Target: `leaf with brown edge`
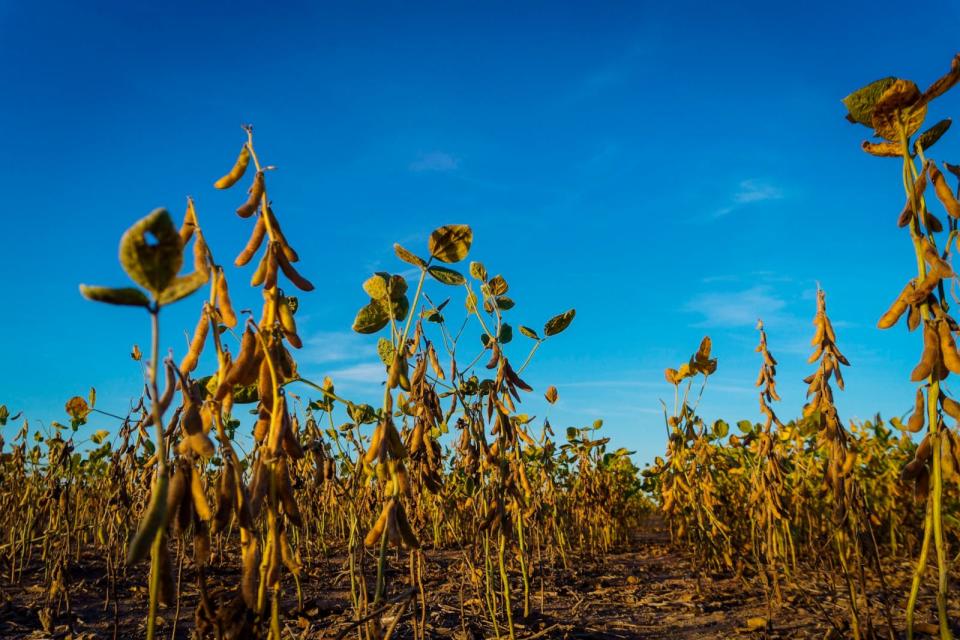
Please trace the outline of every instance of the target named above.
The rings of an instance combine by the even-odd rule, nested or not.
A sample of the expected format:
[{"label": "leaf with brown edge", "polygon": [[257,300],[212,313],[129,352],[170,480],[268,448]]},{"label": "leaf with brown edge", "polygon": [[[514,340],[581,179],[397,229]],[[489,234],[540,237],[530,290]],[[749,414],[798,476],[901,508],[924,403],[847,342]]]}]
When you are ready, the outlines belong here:
[{"label": "leaf with brown edge", "polygon": [[926,104],[932,100],[944,94],[960,81],[960,54],[958,54],[952,59],[950,70],[943,76],[938,79],[925,90],[920,99],[921,104]]},{"label": "leaf with brown edge", "polygon": [[131,287],[123,288],[116,288],[97,286],[92,286],[81,284],[80,291],[83,296],[88,299],[94,301],[117,305],[149,307],[149,300],[145,294],[139,289]]},{"label": "leaf with brown edge", "polygon": [[398,243],[393,244],[395,255],[401,260],[419,268],[425,268],[427,264],[425,261],[406,249]]},{"label": "leaf with brown edge", "polygon": [[925,118],[927,109],[925,104],[918,104],[920,99],[920,93],[916,84],[909,80],[897,79],[891,86],[886,89],[874,106],[872,120],[876,135],[891,141],[899,141],[898,127],[902,121],[905,135],[909,137],[919,130]]},{"label": "leaf with brown edge", "polygon": [[484,283],[487,280],[488,274],[485,267],[482,263],[475,261],[471,261],[469,267],[469,272],[472,277]]},{"label": "leaf with brown edge", "polygon": [[902,157],[902,147],[899,143],[886,141],[877,143],[865,141],[862,144],[862,149],[869,154],[879,157],[892,157],[897,158]]},{"label": "leaf with brown edge", "polygon": [[433,231],[430,236],[428,246],[431,256],[445,263],[455,263],[465,258],[469,252],[472,242],[472,229],[467,225],[446,225]]},{"label": "leaf with brown edge", "polygon": [[545,335],[549,337],[560,333],[567,328],[575,317],[575,309],[571,309],[552,318],[545,323],[544,330]]},{"label": "leaf with brown edge", "polygon": [[845,118],[852,123],[858,123],[873,128],[872,119],[874,106],[886,89],[897,80],[893,77],[887,77],[873,82],[845,97],[842,101],[849,111]]},{"label": "leaf with brown edge", "polygon": [[155,295],[159,295],[174,279],[182,266],[182,246],[179,233],[166,209],[158,208],[137,222],[124,233],[120,241],[119,258],[122,266],[131,279]]}]

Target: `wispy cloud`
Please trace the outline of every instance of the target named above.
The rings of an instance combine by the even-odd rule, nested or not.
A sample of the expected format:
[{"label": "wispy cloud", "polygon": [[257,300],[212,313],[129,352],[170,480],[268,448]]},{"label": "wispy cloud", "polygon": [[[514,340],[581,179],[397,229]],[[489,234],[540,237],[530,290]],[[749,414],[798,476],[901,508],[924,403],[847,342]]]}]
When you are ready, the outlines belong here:
[{"label": "wispy cloud", "polygon": [[728,204],[714,211],[713,217],[717,218],[725,216],[734,211],[748,205],[774,200],[778,200],[784,197],[783,189],[766,181],[751,178],[741,181],[737,188],[731,196]]},{"label": "wispy cloud", "polygon": [[301,363],[314,365],[359,360],[366,360],[372,357],[376,357],[376,346],[369,338],[350,332],[318,332],[310,335],[305,341],[304,347],[298,355],[298,359]]},{"label": "wispy cloud", "polygon": [[409,164],[409,169],[414,172],[449,172],[454,171],[459,168],[460,162],[459,158],[449,153],[437,151],[421,154],[418,159]]},{"label": "wispy cloud", "polygon": [[370,385],[382,383],[386,377],[385,367],[379,362],[373,363],[360,363],[332,370],[327,373],[331,378],[335,384],[344,383],[350,383]]},{"label": "wispy cloud", "polygon": [[737,327],[753,325],[761,317],[768,321],[781,316],[787,304],[785,300],[774,293],[772,287],[765,285],[757,285],[744,290],[729,292],[714,292],[702,293],[693,297],[684,307],[684,311],[699,314],[703,319],[694,326],[707,327]]}]

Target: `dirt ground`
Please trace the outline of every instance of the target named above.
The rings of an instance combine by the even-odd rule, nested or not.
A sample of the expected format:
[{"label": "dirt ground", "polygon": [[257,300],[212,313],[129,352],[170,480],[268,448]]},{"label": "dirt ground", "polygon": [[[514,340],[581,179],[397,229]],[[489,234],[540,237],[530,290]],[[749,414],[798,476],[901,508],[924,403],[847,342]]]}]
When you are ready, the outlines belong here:
[{"label": "dirt ground", "polygon": [[[657,520],[650,520],[629,546],[606,555],[605,561],[573,560],[569,570],[534,572],[530,615],[524,619],[517,602],[520,591],[515,587],[515,623],[517,640],[540,638],[600,639],[787,638],[841,638],[850,635],[845,629],[846,612],[839,583],[813,572],[783,584],[783,604],[769,608],[763,590],[756,580],[749,581],[733,575],[692,575],[691,558],[669,547],[666,532]],[[0,638],[134,639],[143,637],[146,612],[146,565],[118,583],[117,598],[105,603],[108,582],[101,563],[91,560],[69,569],[69,607],[61,600],[58,611],[47,608],[47,588],[28,578],[18,585],[1,582]],[[283,637],[309,639],[357,638],[343,558],[332,557],[303,570],[304,607],[298,610],[293,585],[285,585]],[[460,556],[452,553],[427,553],[425,588],[428,598],[426,637],[469,640],[498,637],[484,613],[476,591],[465,578]],[[198,598],[190,565],[184,565],[180,610],[161,607],[158,638],[191,638]],[[394,638],[412,638],[406,564],[401,560],[387,575],[391,589],[386,607],[379,614],[384,626],[401,613]],[[889,603],[896,638],[903,637],[903,611],[910,572],[909,564],[886,568],[890,583],[885,591],[874,584],[876,601]],[[208,574],[209,596],[216,603],[232,601],[239,578],[235,571],[211,567]],[[919,637],[935,630],[932,584],[926,584],[918,607]],[[234,624],[243,619],[239,607],[223,606],[223,616]],[[872,611],[881,638],[888,638],[883,612]],[[950,608],[955,620],[960,620],[955,602]]]}]

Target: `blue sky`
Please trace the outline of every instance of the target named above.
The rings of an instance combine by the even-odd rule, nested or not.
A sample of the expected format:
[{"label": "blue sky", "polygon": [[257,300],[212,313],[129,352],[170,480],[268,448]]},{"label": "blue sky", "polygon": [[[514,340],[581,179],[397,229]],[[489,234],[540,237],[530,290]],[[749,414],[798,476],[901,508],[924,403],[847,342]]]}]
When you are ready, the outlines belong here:
[{"label": "blue sky", "polygon": [[[681,363],[709,333],[721,364],[700,407],[705,418],[759,419],[754,382],[757,370],[755,320],[764,317],[771,350],[779,360],[780,417],[796,416],[802,404],[816,282],[825,287],[842,348],[853,364],[837,402],[845,419],[906,413],[912,397],[908,374],[919,353],[919,338],[900,327],[880,333],[875,322],[915,268],[909,240],[894,224],[902,201],[898,161],[868,157],[858,148],[868,131],[843,120],[842,96],[878,77],[897,74],[924,86],[945,71],[957,49],[960,9],[949,3],[918,3],[905,13],[899,3],[558,3],[202,3],[21,3],[0,1],[0,121],[4,124],[0,171],[6,237],[0,256],[7,308],[0,318],[0,401],[38,423],[64,419],[63,401],[96,386],[101,409],[121,411],[143,384],[129,348],[149,340],[146,314],[87,303],[77,293],[78,282],[122,284],[115,248],[129,223],[160,205],[181,216],[186,195],[193,195],[215,254],[228,263],[244,244],[250,227],[234,215],[238,192],[216,192],[210,184],[229,167],[242,140],[241,122],[254,122],[260,155],[279,168],[269,182],[276,209],[318,291],[302,298],[303,371],[319,377],[329,373],[343,392],[360,400],[378,398],[374,339],[349,333],[354,312],[365,300],[359,285],[374,269],[399,270],[390,247],[395,240],[422,251],[429,230],[444,223],[467,222],[476,231],[472,256],[507,278],[517,304],[511,323],[538,326],[554,313],[577,307],[571,330],[543,346],[528,376],[538,393],[555,383],[562,400],[549,409],[532,397],[526,409],[562,427],[605,419],[609,435],[647,461],[664,448],[659,399],[672,397],[661,370]],[[200,305],[195,298],[164,314],[164,343],[181,352]],[[931,107],[930,121],[959,113],[956,91]],[[250,273],[229,272],[239,307],[257,302],[243,286]],[[960,162],[956,130],[935,149],[937,159]],[[513,359],[525,356],[524,339],[516,338]]]}]

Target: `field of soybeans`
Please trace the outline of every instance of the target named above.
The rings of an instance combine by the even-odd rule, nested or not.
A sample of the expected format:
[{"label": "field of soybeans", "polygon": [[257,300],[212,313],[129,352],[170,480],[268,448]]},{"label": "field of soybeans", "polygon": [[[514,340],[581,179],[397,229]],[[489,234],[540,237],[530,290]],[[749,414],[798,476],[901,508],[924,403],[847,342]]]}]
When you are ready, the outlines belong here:
[{"label": "field of soybeans", "polygon": [[[141,392],[124,415],[104,411],[96,390],[65,398],[60,420],[38,427],[10,396],[0,408],[0,637],[41,639],[489,639],[764,638],[949,639],[960,633],[956,562],[960,555],[960,398],[951,397],[948,384],[960,373],[954,256],[960,249],[960,158],[939,157],[937,141],[952,135],[950,119],[927,121],[928,106],[960,83],[960,54],[921,82],[888,76],[851,91],[836,110],[849,121],[849,145],[862,145],[864,163],[880,162],[902,193],[874,223],[899,241],[916,270],[888,284],[890,306],[880,317],[862,317],[878,332],[907,332],[915,345],[916,366],[896,373],[913,384],[908,415],[846,420],[834,403],[852,366],[844,354],[843,325],[830,322],[830,291],[818,288],[809,308],[807,378],[778,378],[778,342],[770,321],[759,317],[754,331],[756,386],[740,414],[706,421],[699,408],[725,358],[706,335],[685,346],[689,360],[662,363],[662,448],[645,465],[599,421],[558,425],[525,409],[524,400],[535,397],[551,407],[566,392],[562,384],[534,388],[527,380],[542,354],[567,339],[589,346],[590,336],[577,335],[577,310],[560,299],[548,313],[524,308],[525,291],[510,286],[511,263],[494,264],[475,252],[470,219],[422,230],[426,242],[392,244],[391,262],[356,285],[352,331],[371,346],[381,392],[374,404],[350,397],[334,376],[312,379],[303,370],[298,319],[325,300],[323,256],[304,251],[309,230],[285,223],[282,192],[270,183],[285,165],[248,123],[236,129],[236,144],[190,186],[186,204],[131,212],[110,281],[87,283],[82,270],[114,257],[94,254],[73,269],[81,296],[125,316]],[[212,210],[202,204],[215,189],[235,197],[235,211]],[[777,385],[805,388],[805,405],[782,404]],[[188,308],[196,324],[174,327],[165,309]],[[230,298],[247,289],[256,291],[257,308],[239,308]],[[229,246],[218,237],[241,228],[247,243]]]}]

